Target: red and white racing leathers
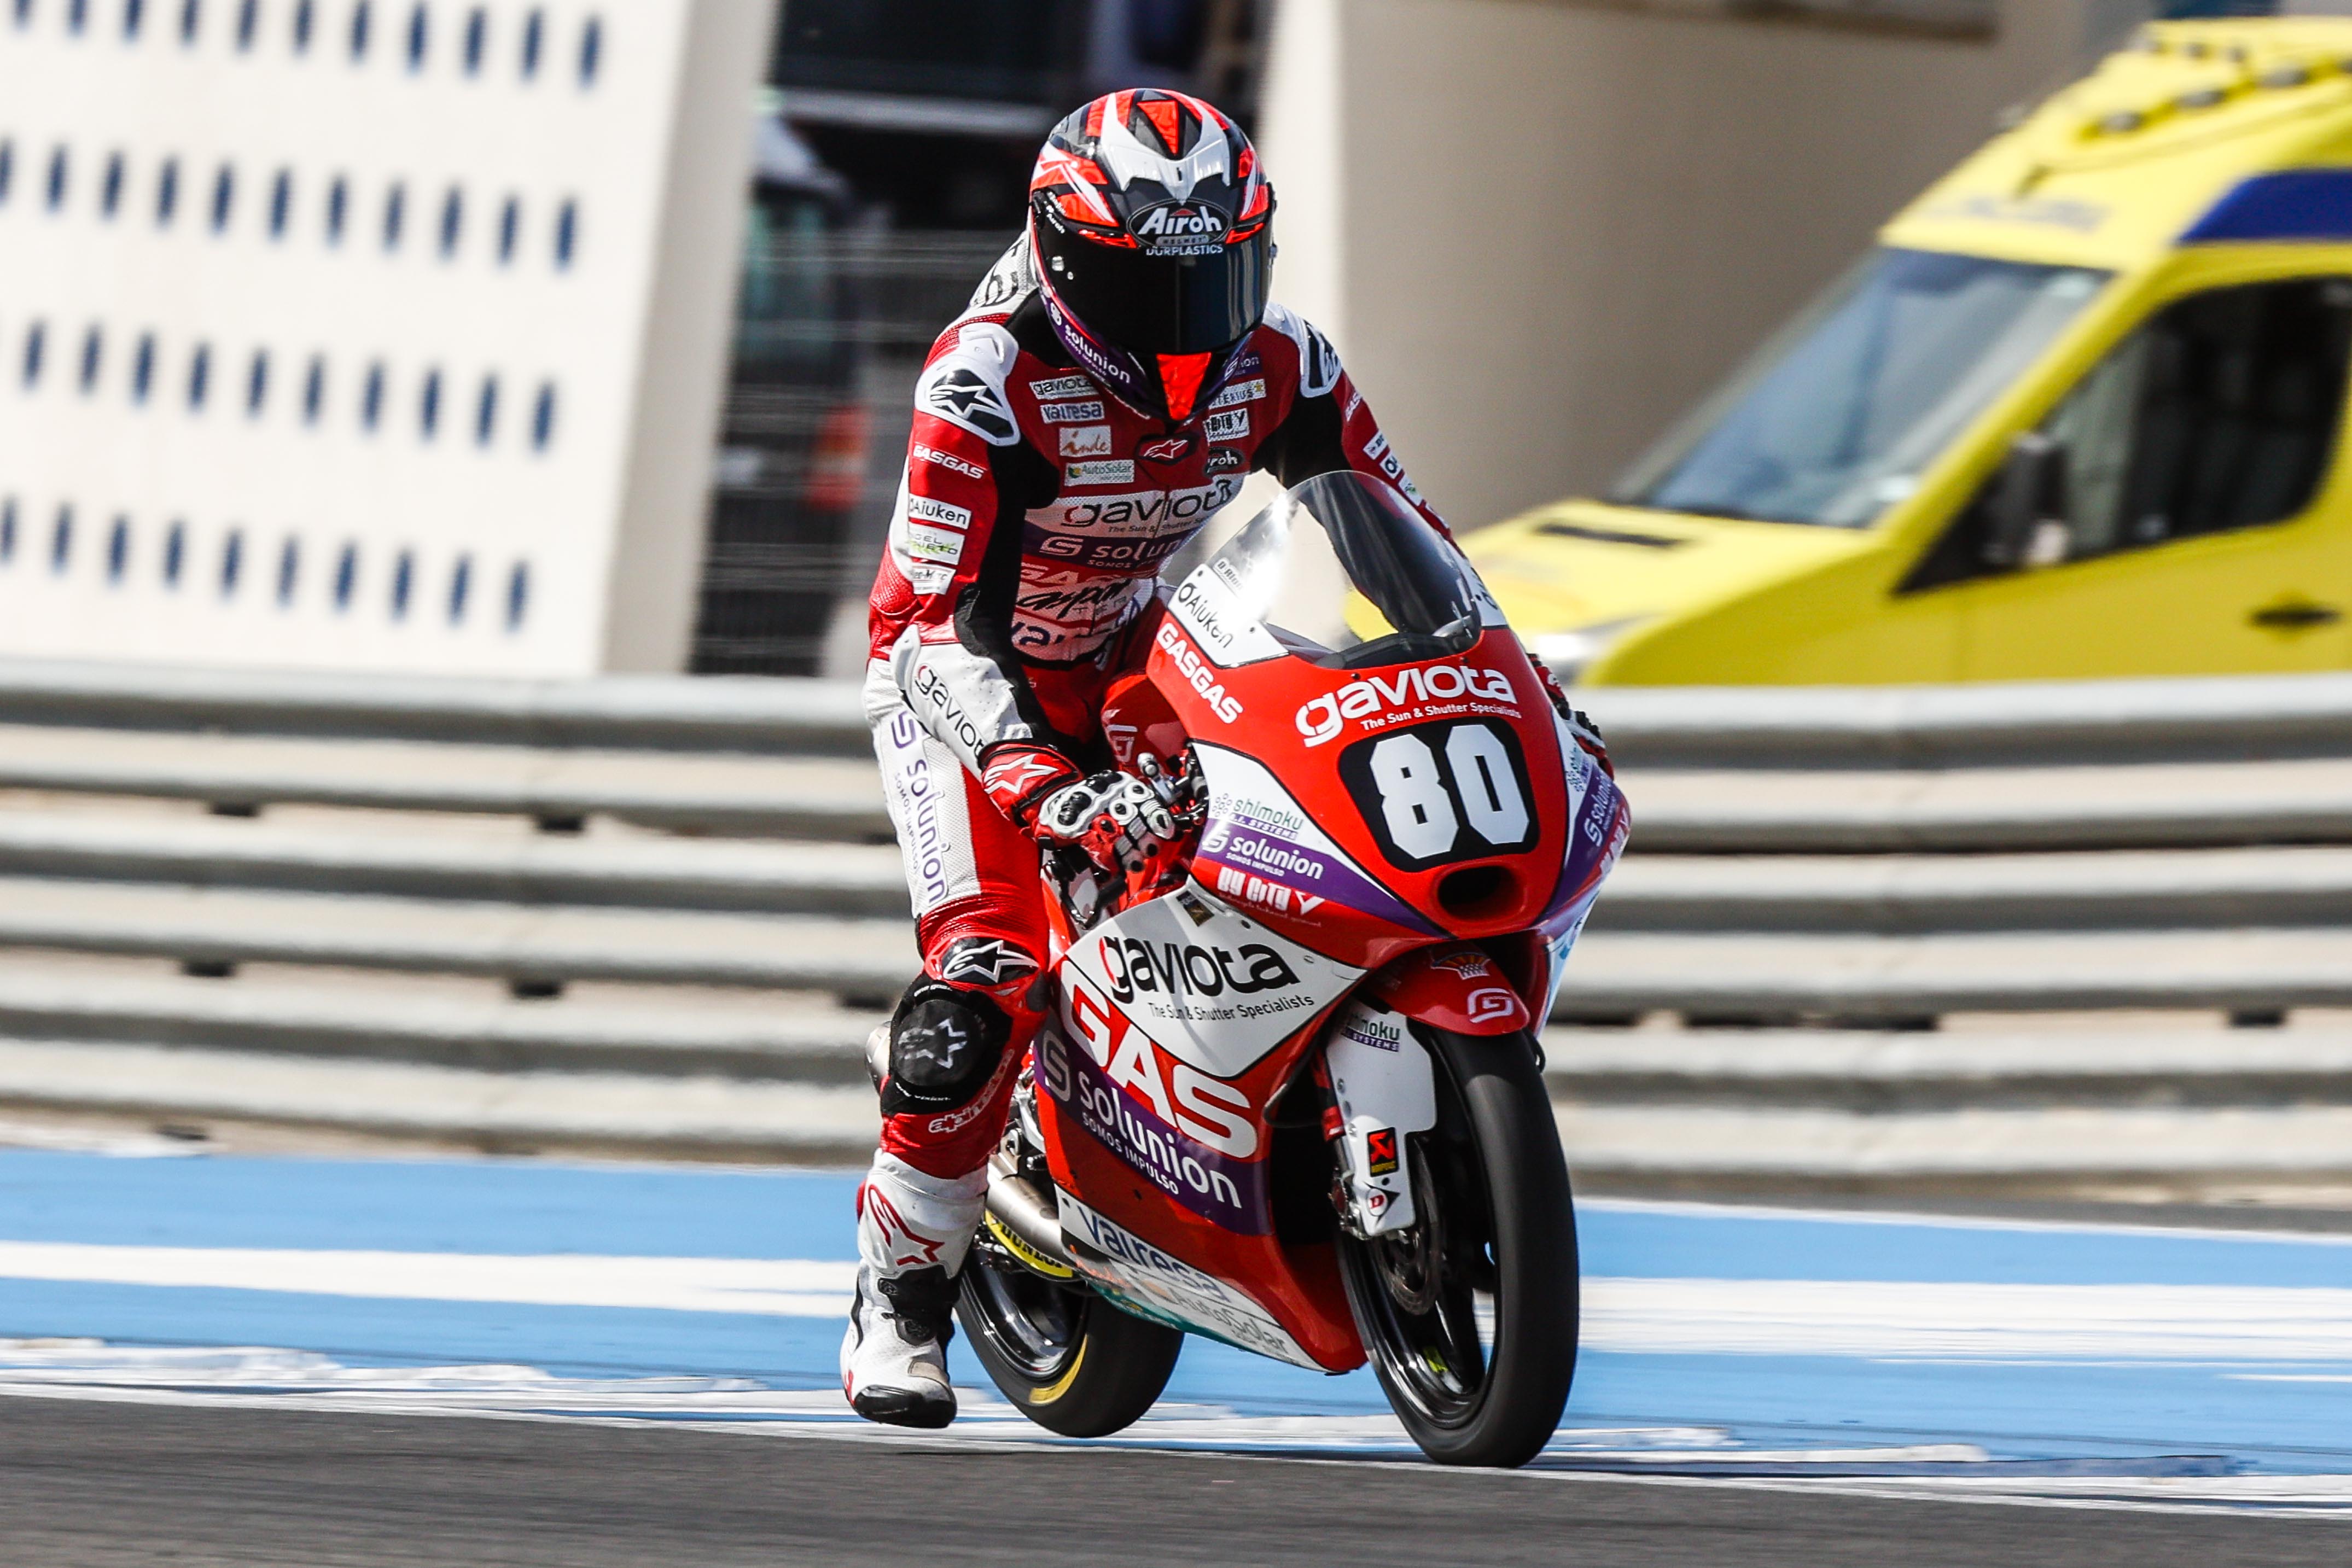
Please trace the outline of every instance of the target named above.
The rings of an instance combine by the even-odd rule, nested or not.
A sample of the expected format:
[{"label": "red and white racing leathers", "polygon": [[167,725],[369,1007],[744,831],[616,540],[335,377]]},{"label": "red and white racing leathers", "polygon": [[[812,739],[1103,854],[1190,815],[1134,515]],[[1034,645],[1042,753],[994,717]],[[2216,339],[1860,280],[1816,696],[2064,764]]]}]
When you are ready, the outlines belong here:
[{"label": "red and white racing leathers", "polygon": [[1135,414],[1075,365],[1048,326],[1024,238],[992,269],[968,312],[939,337],[919,382],[904,476],[870,604],[871,654],[865,691],[889,808],[902,848],[928,977],[990,995],[1013,1025],[992,1080],[971,1103],[942,1112],[905,1112],[886,1117],[882,1151],[936,1178],[976,1172],[1002,1131],[1009,1092],[1037,1019],[1029,991],[1047,956],[1037,848],[998,805],[1070,770],[1078,775],[1112,766],[1097,713],[1107,683],[1142,657],[1134,632],[1160,568],[1261,468],[1288,485],[1348,466],[1385,479],[1419,506],[1420,499],[1328,343],[1303,319],[1276,305],[1189,421],[1173,424]]}]

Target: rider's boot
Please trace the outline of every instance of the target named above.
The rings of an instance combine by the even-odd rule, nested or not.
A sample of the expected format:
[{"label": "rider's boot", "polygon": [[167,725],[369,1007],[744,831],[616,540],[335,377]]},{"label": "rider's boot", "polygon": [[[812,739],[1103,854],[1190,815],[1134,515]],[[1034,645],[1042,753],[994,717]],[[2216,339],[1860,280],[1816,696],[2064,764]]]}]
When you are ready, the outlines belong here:
[{"label": "rider's boot", "polygon": [[931,1428],[949,1425],[956,1414],[956,1400],[948,1380],[945,1350],[951,1334],[957,1279],[984,1205],[985,1169],[955,1179],[931,1176],[879,1151],[858,1195],[858,1236],[861,1261],[841,1359],[845,1393],[856,1412],[872,1421]]}]

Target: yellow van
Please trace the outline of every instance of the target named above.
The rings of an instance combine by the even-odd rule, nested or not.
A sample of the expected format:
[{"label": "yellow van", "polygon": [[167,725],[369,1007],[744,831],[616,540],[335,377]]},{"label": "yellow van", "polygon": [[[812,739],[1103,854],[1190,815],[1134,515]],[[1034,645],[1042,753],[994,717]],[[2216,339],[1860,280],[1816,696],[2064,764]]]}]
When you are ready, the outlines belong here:
[{"label": "yellow van", "polygon": [[1513,622],[1559,673],[1593,684],[1863,683],[2315,670],[2352,665],[2352,469],[2343,458],[2347,353],[2352,353],[2352,20],[2160,24],[1972,157],[1888,225],[1878,247],[1634,467],[1606,501],[1568,501],[1479,531],[1466,546]]}]

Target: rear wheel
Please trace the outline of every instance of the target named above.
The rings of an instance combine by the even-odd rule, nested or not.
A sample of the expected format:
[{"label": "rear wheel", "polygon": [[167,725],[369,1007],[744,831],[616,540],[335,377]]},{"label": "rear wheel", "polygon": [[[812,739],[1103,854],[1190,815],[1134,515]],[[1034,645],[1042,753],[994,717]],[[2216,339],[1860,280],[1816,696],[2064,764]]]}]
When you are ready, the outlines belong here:
[{"label": "rear wheel", "polygon": [[1536,1456],[1558,1427],[1574,1375],[1579,1327],[1579,1274],[1571,1194],[1553,1114],[1531,1037],[1472,1038],[1415,1024],[1436,1062],[1438,1124],[1411,1140],[1416,1225],[1395,1235],[1365,1239],[1343,1235],[1338,1244],[1344,1282],[1361,1340],[1394,1410],[1422,1450],[1439,1463],[1516,1468]]},{"label": "rear wheel", "polygon": [[1185,1338],[1182,1333],[1128,1313],[1082,1285],[1049,1281],[1016,1263],[993,1260],[977,1248],[963,1275],[958,1314],[982,1364],[1000,1391],[1033,1421],[1066,1437],[1101,1437],[1124,1429],[1151,1408],[1171,1375]]}]

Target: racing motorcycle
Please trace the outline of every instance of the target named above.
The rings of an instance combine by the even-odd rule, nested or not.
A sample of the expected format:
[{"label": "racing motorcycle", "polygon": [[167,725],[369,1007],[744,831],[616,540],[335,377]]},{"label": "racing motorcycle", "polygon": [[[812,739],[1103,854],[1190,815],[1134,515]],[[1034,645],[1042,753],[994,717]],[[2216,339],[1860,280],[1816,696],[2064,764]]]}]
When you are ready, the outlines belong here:
[{"label": "racing motorcycle", "polygon": [[1371,1364],[1394,1410],[1423,1451],[1442,1463],[1516,1467],[1538,1453],[1558,1425],[1576,1366],[1579,1279],[1573,1204],[1537,1039],[1564,960],[1629,830],[1623,798],[1556,713],[1528,658],[1465,560],[1386,484],[1344,472],[1294,486],[1188,573],[1158,611],[1147,663],[1106,698],[1103,728],[1120,764],[1153,780],[1181,827],[1181,850],[1162,871],[1110,879],[1075,854],[1046,862],[1054,1002],[1020,1078],[1006,1134],[991,1161],[986,1216],[961,1285],[958,1316],[992,1381],[1030,1419],[1066,1436],[1107,1436],[1143,1416],[1163,1390],[1188,1333],[1325,1373]]}]

